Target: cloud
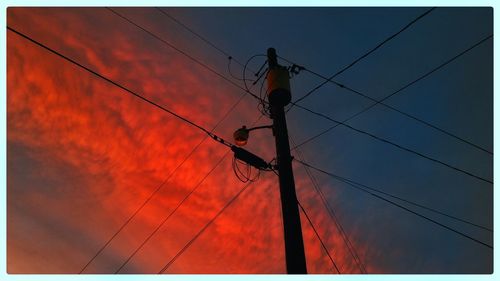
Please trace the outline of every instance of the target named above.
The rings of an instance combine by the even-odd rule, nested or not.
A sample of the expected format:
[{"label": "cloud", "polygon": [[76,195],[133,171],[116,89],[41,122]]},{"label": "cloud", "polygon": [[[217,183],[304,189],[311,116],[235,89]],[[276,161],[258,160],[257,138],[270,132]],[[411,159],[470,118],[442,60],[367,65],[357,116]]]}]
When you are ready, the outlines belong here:
[{"label": "cloud", "polygon": [[[227,151],[226,147],[207,139],[167,182],[161,185],[176,167],[205,136],[202,132],[107,83],[10,32],[7,38],[8,73],[7,78],[8,165],[8,273],[77,273],[107,240],[160,184],[163,188],[91,265],[87,272],[114,272],[188,192],[195,187]],[[57,8],[8,8],[9,25],[145,96],[207,128],[213,127],[239,98],[241,92],[174,51],[168,49],[104,9],[86,8],[65,9]],[[168,272],[206,273],[210,272],[275,273],[284,272],[284,263],[278,187],[274,174],[265,175],[227,210],[173,266]],[[232,176],[230,155],[214,171],[149,243],[128,263],[123,272],[157,272],[243,185]],[[249,99],[244,99],[216,131],[227,139],[234,129],[255,120],[255,103]],[[311,272],[329,272],[330,266],[310,229],[305,226],[305,238]],[[341,260],[349,259],[335,230],[320,228],[328,245],[335,249],[335,257]],[[267,156],[273,153],[273,141],[253,136],[252,146]],[[186,42],[176,36],[174,31],[167,30],[163,36],[185,47]],[[323,226],[329,220],[323,212],[314,212],[316,223]],[[341,261],[346,272],[354,271],[354,264]],[[312,192],[305,192],[306,201],[312,201]],[[301,186],[305,176],[299,175],[297,179]]]}]

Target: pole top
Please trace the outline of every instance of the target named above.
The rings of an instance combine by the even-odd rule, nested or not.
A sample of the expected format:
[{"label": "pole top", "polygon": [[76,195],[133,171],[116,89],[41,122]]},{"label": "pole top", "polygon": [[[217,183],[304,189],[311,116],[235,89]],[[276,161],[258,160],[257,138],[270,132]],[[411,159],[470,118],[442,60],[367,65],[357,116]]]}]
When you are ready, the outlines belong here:
[{"label": "pole top", "polygon": [[277,66],[278,66],[277,60],[277,56],[276,51],[274,48],[268,48],[267,52],[267,56],[268,60],[269,68],[273,68]]}]

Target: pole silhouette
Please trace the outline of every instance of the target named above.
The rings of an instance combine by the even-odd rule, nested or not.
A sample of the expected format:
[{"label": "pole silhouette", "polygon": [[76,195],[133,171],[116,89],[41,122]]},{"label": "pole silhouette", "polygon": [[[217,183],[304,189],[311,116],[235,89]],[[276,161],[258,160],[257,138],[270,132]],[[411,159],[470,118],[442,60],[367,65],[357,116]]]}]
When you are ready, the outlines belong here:
[{"label": "pole silhouette", "polygon": [[277,158],[277,162],[279,177],[280,194],[284,229],[285,251],[287,273],[292,274],[307,274],[304,246],[300,217],[292,167],[292,161],[288,136],[284,107],[291,102],[291,96],[288,70],[277,63],[277,56],[274,48],[269,48],[267,52],[269,71],[267,77],[270,110],[273,121],[273,132],[275,139]]}]

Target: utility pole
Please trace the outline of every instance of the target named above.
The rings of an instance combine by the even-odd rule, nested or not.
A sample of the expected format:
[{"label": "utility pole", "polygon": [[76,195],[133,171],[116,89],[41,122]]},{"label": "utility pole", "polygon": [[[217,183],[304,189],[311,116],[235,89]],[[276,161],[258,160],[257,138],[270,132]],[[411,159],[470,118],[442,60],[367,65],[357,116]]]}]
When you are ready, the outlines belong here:
[{"label": "utility pole", "polygon": [[267,53],[269,71],[267,76],[268,90],[268,99],[270,106],[271,117],[273,120],[273,132],[275,139],[279,177],[280,192],[282,211],[284,230],[285,250],[287,273],[292,274],[307,274],[304,246],[299,212],[292,167],[292,159],[290,151],[285,113],[284,108],[291,100],[291,96],[288,70],[277,63],[277,56],[274,48],[268,48]]}]

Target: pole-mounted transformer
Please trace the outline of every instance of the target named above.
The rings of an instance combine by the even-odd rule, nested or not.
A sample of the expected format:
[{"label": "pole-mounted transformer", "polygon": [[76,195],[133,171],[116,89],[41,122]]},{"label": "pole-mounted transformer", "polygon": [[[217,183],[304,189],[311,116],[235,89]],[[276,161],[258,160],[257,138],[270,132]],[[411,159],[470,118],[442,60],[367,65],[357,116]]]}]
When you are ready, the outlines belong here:
[{"label": "pole-mounted transformer", "polygon": [[267,52],[268,52],[268,56],[269,70],[267,76],[268,85],[267,87],[268,99],[269,103],[273,106],[279,106],[283,107],[291,102],[291,95],[289,77],[289,72],[284,66],[278,65],[276,57],[276,52],[274,48],[269,48]]}]

